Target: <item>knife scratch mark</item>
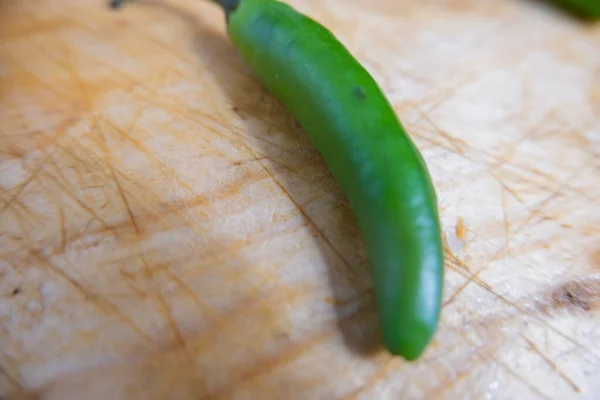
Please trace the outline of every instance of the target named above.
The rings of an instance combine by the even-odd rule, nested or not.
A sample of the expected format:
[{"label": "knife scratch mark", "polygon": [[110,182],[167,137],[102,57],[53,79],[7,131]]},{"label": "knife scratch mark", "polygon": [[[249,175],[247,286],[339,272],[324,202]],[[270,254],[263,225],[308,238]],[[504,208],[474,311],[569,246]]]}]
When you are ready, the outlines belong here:
[{"label": "knife scratch mark", "polygon": [[72,19],[56,18],[40,20],[41,19],[30,19],[36,14],[28,13],[28,18],[19,19],[27,23],[19,25],[12,29],[7,29],[2,31],[2,40],[6,42],[19,40],[24,38],[28,38],[32,37],[32,34],[38,34],[42,33],[47,34],[56,31],[60,31],[68,29],[72,26]]},{"label": "knife scratch mark", "polygon": [[[489,165],[476,160],[469,156],[468,156],[459,148],[452,149],[441,143],[421,135],[415,135],[423,140],[435,145],[463,158],[477,165],[484,167],[489,175],[505,190],[509,192],[514,198],[522,204],[524,204],[524,200],[512,189],[504,183],[493,169],[491,169]],[[478,154],[484,155],[498,163],[503,162],[496,157],[482,150],[478,149]],[[444,136],[444,132],[435,124],[431,123],[432,126],[438,135]],[[530,179],[528,182],[535,185],[539,188],[548,189],[548,187]],[[562,189],[563,191],[568,188],[579,194],[579,193],[566,184]],[[524,168],[519,168],[524,171],[536,173],[536,171],[532,171]],[[447,140],[454,141],[451,137],[446,134]],[[474,175],[481,174],[481,170],[474,173]],[[456,142],[452,146],[457,147]],[[463,178],[467,178],[471,175],[468,175]],[[540,211],[540,215],[545,215]],[[580,194],[583,196],[588,196],[586,195]]]},{"label": "knife scratch mark", "polygon": [[113,130],[121,135],[129,141],[139,150],[152,162],[161,166],[163,170],[169,173],[170,177],[175,179],[177,183],[184,187],[187,191],[196,195],[196,199],[200,200],[200,205],[208,205],[208,200],[200,194],[195,192],[189,184],[181,179],[174,169],[166,164],[156,156],[152,154],[150,150],[139,141],[134,138],[132,134],[134,132],[136,124],[140,117],[143,110],[141,108],[134,117],[134,121],[126,131],[110,121],[105,121]]},{"label": "knife scratch mark", "polygon": [[[474,280],[472,281],[504,303],[517,311],[523,315],[526,315],[533,319],[542,325],[548,330],[553,332],[581,349],[586,351],[589,355],[593,356],[596,360],[600,360],[600,355],[596,353],[590,348],[584,345],[574,338],[566,334],[553,326],[550,325],[541,318],[528,311],[525,305],[520,305],[517,303],[511,301],[505,297],[494,291],[490,285],[483,281]],[[460,269],[453,268],[451,269],[467,278],[471,277]],[[523,263],[518,258],[512,257],[515,261]],[[483,285],[479,282],[482,282],[486,285]],[[510,252],[506,254],[510,256]],[[488,242],[484,239],[480,239],[482,240]]]},{"label": "knife scratch mark", "polygon": [[[220,258],[228,254],[237,254],[241,251],[250,246],[254,246],[276,237],[281,239],[287,235],[295,234],[298,230],[309,227],[308,222],[303,223],[281,231],[276,231],[266,235],[267,236],[261,237],[255,235],[250,239],[244,238],[230,243],[227,247],[227,252],[223,253],[209,254],[202,253],[199,258],[205,260],[212,255],[215,259],[210,259],[206,261],[208,266],[220,263]],[[197,268],[187,274],[188,277],[200,277],[205,273],[208,268]],[[290,257],[293,255],[292,251],[297,251],[297,248],[290,251],[291,254],[284,254],[284,258]],[[301,240],[298,244],[302,244]],[[295,217],[297,214],[293,213]],[[303,238],[302,240],[307,240]]]},{"label": "knife scratch mark", "polygon": [[[493,179],[494,179],[518,201],[524,205],[524,200],[513,190],[503,182],[497,174],[494,165],[498,166],[507,161],[482,149],[477,149],[477,155],[484,156],[491,160],[491,164],[482,163],[463,153],[455,151],[444,144],[422,135],[417,135],[418,132],[414,135],[429,143],[433,144],[450,152],[473,163],[484,167]],[[552,181],[552,176],[537,169],[515,164],[510,166],[518,171],[522,172],[543,178],[547,181]],[[551,185],[544,182],[537,181],[522,175],[517,175],[513,173],[518,180],[522,182],[526,181],[531,186],[544,190],[553,191],[554,189]],[[561,189],[562,193],[566,194],[567,190],[595,204],[595,199],[591,198],[589,194],[574,188],[565,181],[565,185]],[[436,133],[436,135],[444,136],[444,132],[436,124],[430,124]],[[481,171],[476,171],[473,175],[481,174]],[[468,178],[472,175],[467,175],[463,178]]]},{"label": "knife scratch mark", "polygon": [[589,156],[581,166],[575,169],[569,176],[559,183],[558,187],[551,192],[548,196],[539,202],[533,210],[531,210],[529,215],[522,225],[515,229],[515,234],[519,233],[527,227],[531,225],[533,218],[542,216],[542,218],[539,222],[543,221],[546,215],[540,212],[559,197],[564,195],[563,192],[564,188],[568,186],[570,182],[572,182],[576,180],[586,168],[590,166],[590,161]]},{"label": "knife scratch mark", "polygon": [[20,391],[24,390],[24,388],[20,382],[19,380],[12,376],[5,367],[1,364],[0,365],[0,374],[4,376],[8,381]]},{"label": "knife scratch mark", "polygon": [[248,145],[243,142],[239,143],[248,151],[263,169],[272,179],[273,181],[290,200],[309,223],[317,233],[343,263],[351,274],[354,274],[354,270],[350,265],[350,264],[333,245],[329,239],[318,227],[308,214],[302,207],[293,197],[291,194],[265,164],[260,160],[258,160],[260,158]]},{"label": "knife scratch mark", "polygon": [[529,138],[534,135],[546,124],[553,121],[555,117],[556,107],[555,107],[548,110],[530,127],[512,143],[506,147],[501,155],[496,156],[497,158],[496,162],[492,165],[489,166],[490,170],[500,170],[504,165],[509,164],[513,157],[519,146]]},{"label": "knife scratch mark", "polygon": [[[519,381],[539,396],[544,399],[549,400],[553,400],[551,397],[544,393],[538,388],[528,381],[520,374],[516,372],[506,363],[492,355],[488,357],[490,357],[493,361],[499,365],[508,373],[514,378]],[[484,355],[478,354],[483,360],[485,360]]]},{"label": "knife scratch mark", "polygon": [[63,208],[56,205],[58,215],[59,215],[60,238],[60,252],[64,252],[66,248],[67,238]]},{"label": "knife scratch mark", "polygon": [[72,193],[68,187],[53,175],[49,173],[46,173],[45,176],[51,179],[59,188],[63,190],[62,194],[64,194],[70,198],[76,203],[84,210],[88,212],[93,218],[101,223],[106,229],[111,231],[116,237],[117,235],[116,231],[113,226],[109,225],[106,221],[89,206],[73,193]]},{"label": "knife scratch mark", "polygon": [[0,216],[8,209],[15,200],[19,198],[24,191],[37,177],[44,168],[47,162],[51,160],[51,159],[58,150],[58,148],[51,146],[65,133],[65,129],[59,129],[59,131],[52,137],[46,147],[53,149],[50,151],[46,152],[46,156],[30,173],[29,177],[22,183],[18,187],[14,195],[10,194],[10,197],[8,201],[5,201],[3,206],[0,210]]},{"label": "knife scratch mark", "polygon": [[85,160],[77,155],[75,152],[68,147],[58,143],[57,146],[63,152],[74,160],[76,164],[80,166],[90,175],[93,173],[98,173],[104,176],[106,176],[102,170],[100,163],[96,162],[93,157],[90,157],[90,153],[92,149],[84,147],[79,140],[72,138],[72,143],[69,145],[79,147],[85,155]]},{"label": "knife scratch mark", "polygon": [[[267,282],[277,279],[272,275],[277,271],[298,251],[297,248],[293,248],[280,257],[277,261],[276,265],[270,270],[263,272],[263,268],[253,268],[253,274],[260,275],[262,280],[253,285],[247,292],[246,300],[226,315],[217,315],[219,314],[211,310],[209,317],[216,327],[211,330],[213,335],[217,332],[224,330],[230,324],[231,324],[240,317],[244,316],[243,311],[249,312],[249,307],[260,305],[264,303],[273,296],[278,295],[278,292],[272,292],[265,296],[261,296],[264,290],[268,289]],[[223,268],[222,273],[228,275],[228,279],[237,279],[240,275],[239,271],[230,271]],[[237,255],[239,252],[237,247],[228,246],[226,253]],[[202,347],[202,343],[197,343],[195,347],[195,353],[201,352]],[[204,310],[207,306],[198,299],[199,307]],[[294,228],[294,231],[308,225],[304,224],[299,227]],[[198,271],[194,270],[193,276],[198,276]],[[186,274],[186,279],[189,279],[190,274]],[[194,294],[190,289],[190,295]],[[277,237],[282,237],[280,233]],[[286,289],[282,292],[287,293]]]},{"label": "knife scratch mark", "polygon": [[91,291],[65,271],[52,263],[47,257],[43,255],[41,251],[37,249],[32,249],[28,253],[41,263],[47,266],[49,270],[62,278],[70,284],[75,289],[83,295],[85,300],[90,302],[107,316],[113,314],[117,316],[120,321],[128,326],[143,339],[152,344],[153,339],[145,332],[135,324],[131,318],[125,314],[116,306],[98,294]]},{"label": "knife scratch mark", "polygon": [[[29,222],[30,225],[41,224],[43,221],[43,216],[40,215],[40,213],[34,210],[29,206],[24,203],[20,198],[14,198],[12,206],[12,211],[17,214],[20,220]],[[12,197],[10,191],[4,187],[0,185],[0,189],[5,197]],[[3,196],[3,201],[7,201]]]},{"label": "knife scratch mark", "polygon": [[[29,230],[26,226],[27,222],[30,226],[34,225],[24,214],[28,208],[20,199],[15,199],[12,204],[11,211],[14,215],[17,223],[20,229],[21,236],[30,240]],[[6,194],[10,196],[10,193],[6,189],[2,188],[2,191]],[[3,254],[9,254],[8,252]]]},{"label": "knife scratch mark", "polygon": [[[140,236],[141,231],[139,226],[135,218],[128,200],[124,192],[120,182],[115,173],[112,165],[110,165],[112,175],[120,198],[125,208],[130,221],[131,226],[133,227],[137,235]],[[107,163],[111,163],[108,160]]]},{"label": "knife scratch mark", "polygon": [[184,283],[182,279],[177,276],[177,275],[167,268],[165,274],[183,290],[192,300],[201,311],[212,321],[216,320],[220,314],[212,307],[208,306],[205,302],[201,301],[196,292],[192,290],[189,286]]},{"label": "knife scratch mark", "polygon": [[[541,189],[547,191],[553,191],[557,178],[534,167],[530,168],[516,164],[510,166],[517,171],[533,175],[544,180],[543,182],[537,181],[523,174],[519,175],[514,171],[513,174],[515,180],[533,185],[533,188]],[[595,204],[596,199],[590,196],[590,194],[580,189],[575,188],[571,185],[565,184],[561,189],[564,194],[574,194]]]},{"label": "knife scratch mark", "polygon": [[[164,315],[170,327],[176,341],[190,360],[191,357],[186,342],[173,316],[169,306],[155,277],[154,271],[150,267],[146,261],[142,247],[143,238],[140,229],[130,205],[126,197],[120,182],[116,174],[115,169],[111,161],[110,152],[105,134],[96,115],[93,115],[94,123],[97,130],[106,155],[105,161],[107,166],[111,172],[124,207],[129,217],[131,225],[139,239],[136,243],[138,247],[139,258],[149,279],[151,280],[156,288],[157,299],[162,309]],[[132,124],[132,130],[136,125]]]},{"label": "knife scratch mark", "polygon": [[215,400],[218,399],[230,399],[236,388],[245,382],[253,381],[275,369],[280,368],[293,362],[305,354],[309,350],[335,335],[338,331],[333,327],[325,331],[317,333],[300,342],[292,344],[285,349],[274,356],[259,360],[251,367],[232,379],[229,380],[226,385],[216,389],[208,398]]},{"label": "knife scratch mark", "polygon": [[424,394],[422,398],[427,399],[437,398],[433,397],[441,392],[447,396],[450,391],[453,387],[457,385],[463,380],[469,376],[472,376],[472,371],[468,371],[462,370],[458,374],[450,376],[439,384],[435,386]]},{"label": "knife scratch mark", "polygon": [[68,103],[73,104],[78,101],[70,93],[66,93],[53,85],[45,81],[37,75],[22,67],[20,63],[16,62],[17,65],[20,65],[19,73],[26,75],[31,81],[35,82],[34,86],[38,86],[44,88],[49,92],[53,94],[58,98]]},{"label": "knife scratch mark", "polygon": [[126,278],[127,280],[126,284],[131,290],[140,299],[145,299],[149,297],[149,295],[145,292],[136,287],[134,284],[136,281],[135,276],[127,272],[123,269],[123,263],[121,263],[120,275]]},{"label": "knife scratch mark", "polygon": [[506,304],[510,306],[521,313],[521,314],[526,315],[535,320],[541,324],[547,329],[554,332],[558,335],[562,337],[572,343],[576,345],[580,348],[588,352],[588,354],[599,360],[600,360],[600,356],[596,353],[590,348],[584,345],[575,339],[556,328],[550,325],[539,317],[530,312],[523,306],[521,306],[509,300],[505,297],[499,294],[492,290],[485,288],[485,289]]},{"label": "knife scratch mark", "polygon": [[473,274],[467,277],[467,278],[459,288],[455,290],[455,291],[443,304],[443,308],[446,308],[450,306],[458,297],[469,285],[472,281],[476,279],[478,277]]},{"label": "knife scratch mark", "polygon": [[354,400],[377,384],[383,379],[387,376],[392,369],[396,367],[399,362],[398,360],[391,357],[389,357],[378,365],[375,371],[362,386],[356,389],[346,396],[345,395],[344,400]]},{"label": "knife scratch mark", "polygon": [[[280,153],[280,154],[272,156],[267,156],[259,157],[259,161],[265,159],[270,163],[286,171],[290,175],[294,177],[304,183],[311,184],[316,184],[326,180],[331,180],[331,176],[329,174],[325,174],[321,179],[317,180],[308,180],[304,177],[298,172],[293,170],[290,166],[276,160],[275,158],[284,158],[284,152]],[[317,162],[321,163],[316,159]]]},{"label": "knife scratch mark", "polygon": [[[537,207],[530,212],[529,216],[521,226],[514,230],[513,234],[516,235],[528,227],[531,228],[530,222],[535,215],[540,215],[542,209],[548,205],[553,200],[560,195],[562,188],[570,182],[572,182],[589,164],[589,160],[586,160],[581,167],[577,168],[570,176],[565,179],[553,193],[537,204]],[[510,251],[509,243],[508,239],[504,246],[495,253],[491,260],[480,268],[462,285],[456,291],[444,305],[446,306],[456,299],[456,298],[468,285],[472,283],[474,279],[479,277],[481,273],[488,269],[491,265],[491,261],[495,261]]]},{"label": "knife scratch mark", "polygon": [[281,190],[290,200],[301,214],[305,218],[316,233],[320,236],[323,241],[333,252],[342,262],[346,268],[347,272],[354,276],[356,273],[355,269],[352,267],[350,262],[343,257],[342,253],[335,247],[329,238],[325,234],[317,225],[314,221],[299,203],[295,199],[292,195],[275,176],[263,163],[259,162],[268,174],[272,177],[274,182]]},{"label": "knife scratch mark", "polygon": [[192,359],[192,356],[190,352],[186,341],[182,333],[177,324],[169,306],[165,299],[161,289],[155,278],[154,271],[149,266],[145,259],[143,253],[140,253],[140,259],[148,276],[154,283],[157,289],[157,297],[174,337],[179,346],[187,357],[188,361]]},{"label": "knife scratch mark", "polygon": [[451,145],[453,150],[451,150],[446,147],[444,148],[458,155],[466,153],[464,149],[469,147],[465,142],[457,138],[453,137],[447,132],[440,127],[431,117],[422,110],[416,109],[422,120],[426,121],[439,135],[447,140]]},{"label": "knife scratch mark", "polygon": [[[186,61],[191,63],[193,60],[187,49],[180,51],[178,46],[173,46],[173,43],[166,42],[148,32],[147,29],[148,25],[136,25],[131,26],[132,29],[128,30],[128,33],[137,33],[148,42],[154,44],[159,48],[166,51],[169,54],[175,57],[176,59]],[[176,13],[177,15],[191,26],[197,27],[196,19],[191,15],[171,5],[155,2],[145,4],[147,5],[161,8],[170,13]],[[117,45],[120,47],[126,47],[120,35],[116,35],[116,39],[118,40]],[[132,52],[139,47],[131,46],[126,49]]]},{"label": "knife scratch mark", "polygon": [[553,361],[546,355],[528,338],[524,334],[519,335],[524,339],[532,350],[536,353],[551,367],[553,371],[569,385],[575,392],[580,393],[581,391],[580,389],[571,378],[568,377],[563,371],[559,369],[555,362]]},{"label": "knife scratch mark", "polygon": [[502,201],[503,221],[505,241],[504,247],[505,247],[509,252],[511,247],[510,236],[510,223],[508,217],[506,194],[504,190],[501,195]]},{"label": "knife scratch mark", "polygon": [[[466,274],[461,271],[461,275],[466,276],[467,279],[465,281],[448,299],[443,305],[444,308],[452,304],[458,297],[470,284],[475,283],[479,286],[484,288],[489,291],[493,291],[490,285],[483,281],[479,277],[480,273],[482,272],[484,268],[479,268],[475,273],[471,274]],[[455,271],[459,271],[457,268]]]},{"label": "knife scratch mark", "polygon": [[[420,125],[406,122],[405,124],[412,127],[411,134],[412,136],[416,137],[432,146],[445,150],[459,157],[469,161],[475,164],[481,164],[461,150],[459,150],[454,146],[458,146],[458,144],[455,140],[455,138],[451,138],[448,133],[439,130],[433,125],[429,124],[430,127],[434,129],[436,133],[435,137],[445,137],[449,143],[446,143],[427,136],[419,130],[421,129],[426,129],[425,127]],[[424,115],[423,111],[415,108],[414,110],[418,113]],[[460,144],[463,144],[462,140]],[[468,145],[465,145],[468,149]]]}]

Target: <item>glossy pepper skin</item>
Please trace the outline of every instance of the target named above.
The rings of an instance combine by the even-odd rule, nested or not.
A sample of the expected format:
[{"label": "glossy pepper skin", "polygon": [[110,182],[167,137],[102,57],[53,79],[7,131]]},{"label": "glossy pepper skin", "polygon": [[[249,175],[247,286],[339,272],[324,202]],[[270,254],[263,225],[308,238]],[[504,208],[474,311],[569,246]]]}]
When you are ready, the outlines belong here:
[{"label": "glossy pepper skin", "polygon": [[[394,110],[373,78],[336,38],[323,26],[285,4],[274,0],[213,0],[225,9],[229,35],[245,60],[267,87],[295,117],[305,130],[345,193],[355,214],[365,242],[373,278],[385,347],[393,354],[402,356],[408,360],[415,360],[422,354],[436,332],[441,306],[444,267],[442,242],[436,195],[430,176],[423,159],[400,122]],[[118,7],[124,0],[112,0],[113,7]]]},{"label": "glossy pepper skin", "polygon": [[283,3],[273,0],[242,0],[236,5],[228,4],[228,33],[243,57],[266,86],[298,120],[321,155],[348,198],[364,238],[371,267],[385,347],[392,353],[413,361],[420,356],[434,335],[440,314],[444,271],[442,242],[435,190],[423,159],[401,124],[394,110],[373,78],[336,38],[326,28]]}]

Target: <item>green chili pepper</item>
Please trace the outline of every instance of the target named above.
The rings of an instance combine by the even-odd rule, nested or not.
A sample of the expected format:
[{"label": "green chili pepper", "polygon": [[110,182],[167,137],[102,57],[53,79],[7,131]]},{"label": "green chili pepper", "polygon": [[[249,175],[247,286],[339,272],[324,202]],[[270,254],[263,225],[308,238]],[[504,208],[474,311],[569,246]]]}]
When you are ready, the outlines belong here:
[{"label": "green chili pepper", "polygon": [[600,0],[550,0],[560,6],[584,18],[591,19],[600,19]]},{"label": "green chili pepper", "polygon": [[279,99],[301,124],[345,193],[355,214],[365,242],[372,273],[385,347],[393,354],[412,360],[417,359],[430,342],[436,330],[440,313],[444,271],[442,242],[435,190],[422,157],[402,126],[394,110],[371,75],[326,28],[277,0],[217,0],[226,12],[229,35],[243,57],[269,90]]}]

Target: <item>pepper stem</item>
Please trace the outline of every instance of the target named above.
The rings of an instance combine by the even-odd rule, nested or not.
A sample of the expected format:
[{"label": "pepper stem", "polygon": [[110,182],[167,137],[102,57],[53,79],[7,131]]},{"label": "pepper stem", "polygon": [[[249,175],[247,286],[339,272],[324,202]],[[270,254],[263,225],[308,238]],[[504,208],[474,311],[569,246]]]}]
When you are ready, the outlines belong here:
[{"label": "pepper stem", "polygon": [[[212,0],[212,2],[219,4],[224,10],[227,16],[231,11],[234,11],[240,4],[241,0]],[[113,9],[117,9],[121,7],[124,3],[128,1],[133,1],[131,0],[110,0],[110,5]]]},{"label": "pepper stem", "polygon": [[113,9],[117,9],[121,7],[123,3],[124,3],[129,0],[112,0],[110,1],[110,5]]},{"label": "pepper stem", "polygon": [[235,10],[239,5],[242,0],[211,0],[214,2],[220,5],[224,9],[226,13]]}]

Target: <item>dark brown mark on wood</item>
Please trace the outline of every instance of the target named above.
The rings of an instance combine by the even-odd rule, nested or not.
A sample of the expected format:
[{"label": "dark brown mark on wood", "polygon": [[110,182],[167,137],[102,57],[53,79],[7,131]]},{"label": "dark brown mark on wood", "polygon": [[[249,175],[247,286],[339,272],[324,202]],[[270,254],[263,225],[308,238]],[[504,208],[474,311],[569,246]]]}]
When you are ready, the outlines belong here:
[{"label": "dark brown mark on wood", "polygon": [[548,296],[548,301],[539,304],[539,308],[544,312],[555,311],[566,309],[572,311],[579,311],[590,312],[600,307],[600,280],[594,278],[566,282],[550,292]]},{"label": "dark brown mark on wood", "polygon": [[12,296],[16,296],[17,295],[21,292],[21,288],[19,287],[17,287],[12,290]]},{"label": "dark brown mark on wood", "polygon": [[236,113],[242,120],[246,120],[247,118],[246,114],[245,116],[244,114],[244,110],[237,106],[232,106],[232,111]]}]

